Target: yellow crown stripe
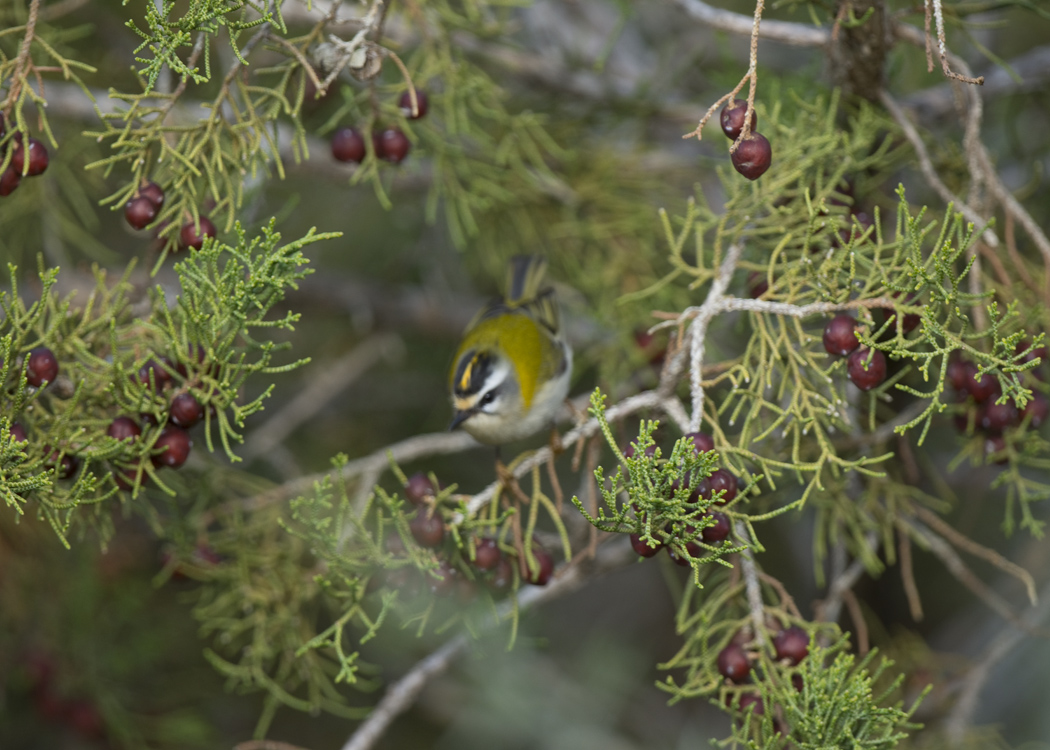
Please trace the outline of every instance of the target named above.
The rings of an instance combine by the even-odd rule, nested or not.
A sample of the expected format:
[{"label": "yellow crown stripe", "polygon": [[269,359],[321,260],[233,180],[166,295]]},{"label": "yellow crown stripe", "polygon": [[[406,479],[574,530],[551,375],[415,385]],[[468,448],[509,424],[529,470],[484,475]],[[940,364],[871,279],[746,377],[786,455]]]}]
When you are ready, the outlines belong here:
[{"label": "yellow crown stripe", "polygon": [[459,388],[462,391],[467,391],[471,380],[471,375],[473,367],[477,359],[477,355],[475,355],[466,366],[460,381]]}]

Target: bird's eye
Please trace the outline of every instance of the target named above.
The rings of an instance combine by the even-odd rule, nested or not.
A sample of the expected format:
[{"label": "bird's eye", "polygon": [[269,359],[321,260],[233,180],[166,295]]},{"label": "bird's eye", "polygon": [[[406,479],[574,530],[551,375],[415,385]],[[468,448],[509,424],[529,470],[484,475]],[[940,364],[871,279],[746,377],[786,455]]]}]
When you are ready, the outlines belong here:
[{"label": "bird's eye", "polygon": [[481,397],[479,402],[479,406],[482,407],[486,406],[492,403],[495,399],[495,391],[489,391]]}]

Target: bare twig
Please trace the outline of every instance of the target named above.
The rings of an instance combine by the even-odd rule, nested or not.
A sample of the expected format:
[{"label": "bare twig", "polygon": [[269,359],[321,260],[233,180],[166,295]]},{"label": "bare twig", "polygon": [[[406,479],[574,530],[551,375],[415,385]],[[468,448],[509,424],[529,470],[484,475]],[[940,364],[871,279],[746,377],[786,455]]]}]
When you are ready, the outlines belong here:
[{"label": "bare twig", "polygon": [[[942,0],[926,0],[927,5],[932,5],[938,43],[938,51],[943,73],[947,77],[969,84],[982,85],[984,81],[983,77],[976,78],[960,74],[952,71],[949,65],[949,55],[947,48],[945,36],[942,6]],[[928,28],[928,15],[927,17],[927,30]]]},{"label": "bare twig", "polygon": [[382,359],[389,357],[403,348],[400,338],[392,334],[380,334],[365,339],[339,359],[311,374],[309,387],[300,389],[297,395],[255,431],[240,452],[243,460],[249,460],[267,453],[281,443],[300,425],[312,418],[334,397]]},{"label": "bare twig", "polygon": [[[767,641],[765,630],[765,613],[759,579],[759,574],[751,548],[745,548],[739,555],[745,584],[745,588],[755,639],[761,646],[765,646]],[[743,522],[738,521],[735,525],[735,533],[739,539],[748,538],[747,530]]]},{"label": "bare twig", "polygon": [[849,611],[851,619],[855,627],[857,634],[857,646],[859,655],[864,656],[869,650],[869,640],[868,629],[859,602],[851,589],[848,588],[843,590],[842,597]]},{"label": "bare twig", "polygon": [[[829,586],[827,595],[823,601],[818,603],[816,608],[818,621],[837,622],[840,614],[844,592],[850,590],[864,572],[865,567],[862,559],[858,558],[853,561],[842,573],[834,578]],[[865,541],[870,551],[874,552],[880,544],[879,536],[873,532],[868,532]]]},{"label": "bare twig", "polygon": [[[408,673],[390,687],[373,712],[358,728],[343,746],[342,750],[369,750],[383,734],[396,717],[408,709],[414,702],[427,681],[445,671],[456,657],[465,650],[472,641],[464,634],[454,638],[413,667]],[[585,572],[582,565],[567,566],[544,587],[530,587],[519,592],[516,604],[519,611],[524,611],[572,592],[596,576],[634,561],[635,557],[626,543],[617,545],[602,545],[607,554],[600,555],[595,566]],[[515,602],[506,602],[498,608],[498,616],[489,621],[488,628],[494,627],[504,620],[514,606]]]},{"label": "bare twig", "polygon": [[913,620],[920,621],[924,618],[921,601],[914,577],[912,561],[912,551],[910,537],[902,531],[898,530],[898,549],[900,561],[902,581]]},{"label": "bare twig", "polygon": [[[677,0],[677,4],[692,18],[714,28],[740,35],[751,35],[754,30],[754,17],[713,7],[700,0]],[[778,21],[765,21],[758,35],[763,39],[777,41],[796,46],[813,47],[824,47],[830,41],[830,34],[828,30],[797,23]]]},{"label": "bare twig", "polygon": [[32,67],[30,52],[35,36],[35,29],[40,9],[40,0],[32,0],[29,6],[25,31],[11,75],[11,81],[7,96],[0,106],[5,115],[10,115],[10,110],[14,102],[18,100],[22,88],[25,82],[26,70]]}]

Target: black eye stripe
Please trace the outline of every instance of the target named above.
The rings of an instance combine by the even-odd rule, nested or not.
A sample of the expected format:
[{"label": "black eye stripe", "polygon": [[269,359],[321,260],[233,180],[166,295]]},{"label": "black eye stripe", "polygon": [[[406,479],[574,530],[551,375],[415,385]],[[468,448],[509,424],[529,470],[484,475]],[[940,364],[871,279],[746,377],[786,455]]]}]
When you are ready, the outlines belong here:
[{"label": "black eye stripe", "polygon": [[489,353],[484,351],[472,351],[464,354],[457,367],[453,383],[455,394],[465,396],[478,393],[488,378],[493,366],[493,360]]}]

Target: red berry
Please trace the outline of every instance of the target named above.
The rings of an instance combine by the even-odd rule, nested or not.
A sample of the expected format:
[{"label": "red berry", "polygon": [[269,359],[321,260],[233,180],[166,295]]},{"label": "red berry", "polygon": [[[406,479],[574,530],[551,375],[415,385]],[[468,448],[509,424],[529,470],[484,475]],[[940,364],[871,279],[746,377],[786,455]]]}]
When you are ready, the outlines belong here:
[{"label": "red berry", "polygon": [[21,179],[21,174],[15,170],[11,165],[0,176],[0,197],[5,197],[11,193],[19,186]]},{"label": "red berry", "polygon": [[25,176],[35,176],[41,174],[47,169],[49,161],[48,151],[43,143],[34,138],[28,138],[28,144],[29,162],[27,171],[25,171],[25,145],[22,138],[16,137],[14,149],[12,155],[11,166],[21,175],[24,171]]},{"label": "red berry", "polygon": [[192,441],[188,433],[179,426],[169,425],[164,428],[153,447],[155,451],[160,450],[164,451],[153,456],[152,460],[155,466],[162,467],[179,468],[184,464],[188,457],[192,445]]},{"label": "red berry", "polygon": [[201,215],[199,218],[199,231],[193,220],[189,221],[182,226],[180,232],[180,240],[182,248],[191,248],[197,250],[201,249],[206,238],[214,238],[217,234],[217,230],[214,224],[207,216]]},{"label": "red berry", "polygon": [[731,528],[729,519],[725,514],[718,512],[713,512],[711,515],[716,521],[715,525],[706,527],[702,531],[702,539],[709,544],[714,544],[721,543],[729,536]]},{"label": "red berry", "polygon": [[711,436],[702,432],[689,433],[683,436],[692,440],[696,452],[697,454],[714,450],[714,442]]},{"label": "red berry", "polygon": [[635,331],[633,335],[636,344],[645,354],[650,364],[657,365],[661,364],[665,359],[667,350],[667,346],[653,334],[643,329]]},{"label": "red berry", "polygon": [[361,163],[366,155],[365,142],[360,132],[351,126],[338,129],[333,135],[331,142],[331,149],[333,157],[338,160],[344,162]]},{"label": "red berry", "polygon": [[187,429],[199,422],[203,415],[203,408],[197,399],[191,393],[181,393],[173,398],[169,410],[169,419],[173,424]]},{"label": "red berry", "polygon": [[377,156],[389,162],[397,164],[404,160],[411,148],[411,143],[405,134],[398,128],[388,128],[379,134],[375,143]]},{"label": "red berry", "polygon": [[749,295],[752,298],[757,299],[763,296],[769,289],[769,284],[765,273],[757,271],[753,271],[748,274],[747,283]]},{"label": "red berry", "polygon": [[852,316],[845,314],[839,314],[830,320],[824,329],[823,342],[825,350],[831,355],[846,356],[856,349],[860,345],[855,333],[856,321]]},{"label": "red berry", "polygon": [[[866,348],[859,348],[848,356],[847,369],[849,379],[862,391],[868,391],[876,387],[884,381],[887,373],[887,362],[882,350],[870,350]],[[869,351],[871,355],[871,360],[868,364]]]},{"label": "red berry", "polygon": [[675,550],[675,548],[671,546],[665,546],[669,556],[675,564],[685,567],[691,566],[690,565],[689,559],[684,556],[681,552]]},{"label": "red berry", "polygon": [[957,358],[953,352],[946,369],[946,375],[948,380],[957,391],[961,391],[965,390],[968,377],[972,379],[973,372],[969,372],[968,366],[972,364],[960,356]]},{"label": "red berry", "polygon": [[141,195],[127,202],[124,212],[127,223],[135,229],[141,230],[153,222],[157,215],[157,208],[153,202],[147,197]]},{"label": "red berry", "polygon": [[707,479],[710,489],[710,495],[724,490],[724,494],[718,503],[725,504],[730,502],[737,496],[738,484],[737,477],[724,469],[717,469]]},{"label": "red berry", "polygon": [[138,196],[147,198],[154,206],[158,213],[163,206],[165,201],[165,194],[163,190],[157,183],[150,181],[139,188]]},{"label": "red berry", "polygon": [[48,347],[37,347],[30,352],[26,371],[27,382],[34,387],[40,387],[44,382],[53,383],[59,373],[59,364],[53,352]]},{"label": "red berry", "polygon": [[[901,324],[901,335],[907,335],[917,327],[921,319],[920,315],[913,313],[904,313]],[[896,318],[897,314],[895,310],[883,308],[883,313],[887,320],[892,320]],[[909,294],[905,300],[910,303],[914,298],[914,294]],[[900,298],[902,293],[896,292],[892,295],[896,298]]]},{"label": "red berry", "polygon": [[994,435],[988,437],[985,442],[985,455],[990,457],[995,454],[1004,453],[999,457],[994,462],[1000,465],[1004,465],[1008,463],[1008,456],[1004,452],[1007,446],[1005,439],[1002,435]]},{"label": "red berry", "polygon": [[734,167],[740,174],[750,180],[756,180],[766,172],[770,166],[772,153],[769,141],[762,135],[758,133],[752,133],[748,138],[740,142],[735,152],[730,156]]},{"label": "red berry", "polygon": [[139,382],[148,386],[152,383],[158,393],[171,382],[172,378],[169,372],[162,363],[156,360],[150,360],[140,368],[138,375]]},{"label": "red berry", "polygon": [[751,706],[754,705],[753,712],[754,715],[764,715],[764,702],[759,694],[748,692],[740,695],[739,701],[737,707],[741,713],[746,713]]},{"label": "red berry", "polygon": [[141,435],[141,430],[136,421],[129,417],[125,416],[114,418],[107,430],[107,434],[114,439],[132,442]]},{"label": "red berry", "polygon": [[436,494],[436,490],[431,480],[423,472],[418,472],[409,477],[405,486],[405,495],[407,500],[414,505],[422,505],[427,497],[432,497]]},{"label": "red berry", "polygon": [[442,561],[439,565],[438,569],[432,571],[428,574],[427,583],[430,589],[431,593],[437,596],[445,596],[450,594],[457,588],[457,584],[459,577],[459,572],[446,561]]},{"label": "red berry", "polygon": [[[623,451],[625,458],[634,458],[638,449],[634,443],[630,443]],[[655,444],[648,446],[645,450],[645,456],[651,458],[655,456],[656,447]]]},{"label": "red berry", "polygon": [[[734,141],[739,137],[744,125],[747,106],[746,100],[734,99],[731,103],[727,103],[723,108],[720,115],[720,121],[723,132],[729,139]],[[753,133],[757,125],[757,114],[753,109],[751,115],[751,123],[750,128]]]},{"label": "red berry", "polygon": [[808,654],[810,638],[808,633],[800,627],[792,626],[778,633],[773,639],[773,645],[776,652],[776,658],[780,660],[787,659],[792,666],[798,665]]},{"label": "red berry", "polygon": [[399,107],[403,115],[408,119],[418,119],[423,117],[427,114],[428,108],[428,96],[423,90],[416,88],[417,108],[417,113],[413,116],[412,111],[411,95],[408,91],[403,92],[399,100]]},{"label": "red berry", "polygon": [[554,563],[553,558],[548,551],[533,543],[532,552],[536,562],[538,564],[535,570],[527,566],[527,570],[525,580],[529,583],[540,586],[546,585],[552,577],[554,569]]},{"label": "red berry", "polygon": [[421,508],[411,520],[409,526],[413,537],[420,546],[434,548],[439,546],[443,543],[445,535],[445,526],[442,517],[436,513],[428,513],[426,509]]},{"label": "red berry", "polygon": [[731,643],[720,652],[717,657],[717,667],[720,674],[727,679],[736,683],[741,683],[746,679],[751,669],[751,665],[743,648],[739,645]]},{"label": "red berry", "polygon": [[641,539],[640,534],[630,534],[630,540],[632,547],[637,554],[643,557],[647,558],[655,556],[663,546],[661,543],[657,543],[655,547],[649,546],[649,544]]},{"label": "red berry", "polygon": [[1033,427],[1039,427],[1050,415],[1050,401],[1047,397],[1040,393],[1035,393],[1026,405],[1022,413],[1022,417],[1028,417],[1030,420],[1029,424]]},{"label": "red berry", "polygon": [[490,588],[497,594],[506,592],[512,587],[514,579],[514,568],[512,564],[506,557],[502,557],[499,562],[489,582]]},{"label": "red berry", "polygon": [[1002,404],[987,402],[981,406],[978,416],[978,423],[983,430],[991,434],[1000,433],[1005,429],[1019,422],[1019,412],[1013,404],[1009,402]]},{"label": "red berry", "polygon": [[1001,392],[1001,388],[997,377],[989,373],[985,373],[975,378],[977,371],[977,366],[971,363],[968,373],[965,389],[974,399],[977,403],[981,403],[994,396],[998,396]]},{"label": "red berry", "polygon": [[475,568],[484,571],[489,571],[495,569],[500,563],[502,559],[502,553],[495,539],[488,538],[478,539],[476,544],[475,557],[473,563]]},{"label": "red berry", "polygon": [[9,432],[14,440],[23,443],[28,441],[27,433],[23,425],[17,422],[15,422],[10,425]]}]

